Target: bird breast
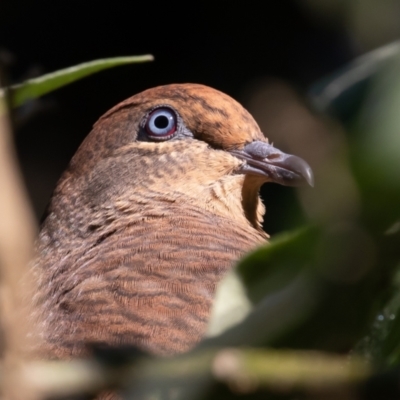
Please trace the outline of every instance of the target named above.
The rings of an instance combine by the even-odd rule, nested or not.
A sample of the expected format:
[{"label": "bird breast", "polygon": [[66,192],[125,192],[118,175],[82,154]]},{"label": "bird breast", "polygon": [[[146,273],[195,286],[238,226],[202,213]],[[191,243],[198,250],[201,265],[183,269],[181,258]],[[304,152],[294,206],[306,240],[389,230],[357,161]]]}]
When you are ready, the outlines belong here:
[{"label": "bird breast", "polygon": [[42,266],[48,271],[41,278],[42,307],[45,324],[47,351],[59,357],[83,354],[85,342],[102,342],[116,344],[134,344],[147,351],[157,354],[170,354],[186,351],[195,345],[205,333],[216,285],[224,274],[242,254],[265,239],[250,225],[245,230],[241,224],[199,208],[189,203],[182,204],[166,203],[157,205],[153,200],[152,207],[143,207],[141,214],[127,216],[107,221],[95,221],[84,239],[77,237],[67,244],[60,239],[50,238],[49,232],[55,232],[50,223],[56,221],[50,217],[41,234]]}]

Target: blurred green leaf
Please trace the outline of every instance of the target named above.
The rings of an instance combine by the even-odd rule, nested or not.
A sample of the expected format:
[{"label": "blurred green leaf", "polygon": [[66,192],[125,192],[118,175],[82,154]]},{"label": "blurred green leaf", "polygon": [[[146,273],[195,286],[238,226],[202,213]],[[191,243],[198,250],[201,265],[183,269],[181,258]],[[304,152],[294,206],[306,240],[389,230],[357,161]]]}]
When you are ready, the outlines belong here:
[{"label": "blurred green leaf", "polygon": [[[268,344],[279,337],[301,321],[314,309],[318,295],[318,290],[314,277],[310,275],[310,267],[314,265],[313,261],[315,244],[318,239],[319,230],[315,228],[305,228],[295,232],[278,235],[269,244],[258,249],[243,258],[235,270],[231,271],[218,288],[211,321],[211,325],[223,325],[222,334],[206,341],[205,345],[219,345],[227,346],[248,344]],[[232,276],[236,277],[242,287],[240,294],[246,297],[239,300],[234,297],[239,293],[229,290]],[[238,320],[237,316],[238,310],[229,308],[229,302],[238,305],[241,301],[250,304],[243,316]],[[221,302],[225,307],[225,313],[216,313]],[[221,296],[221,292],[229,295]]]},{"label": "blurred green leaf", "polygon": [[[259,249],[243,259],[235,272],[243,284],[245,293],[253,305],[239,323],[233,324],[219,336],[210,339],[205,344],[229,346],[246,344],[339,351],[349,350],[361,336],[376,310],[374,295],[380,282],[376,278],[374,243],[367,233],[355,223],[340,223],[329,223],[321,228],[305,229],[295,233],[283,235],[272,241],[270,245]],[[217,302],[228,300],[219,298],[217,293]],[[221,315],[217,320],[222,320]]]},{"label": "blurred green leaf", "polygon": [[[11,107],[17,107],[32,99],[37,98],[64,86],[90,75],[106,69],[122,65],[152,61],[153,55],[142,55],[140,56],[133,56],[102,59],[84,63],[44,75],[40,77],[28,80],[20,84],[14,85],[6,89],[10,91]],[[4,89],[0,91],[0,97],[4,97]]]},{"label": "blurred green leaf", "polygon": [[[400,147],[400,81],[400,43],[395,43],[359,59],[351,68],[340,71],[331,82],[336,91],[325,92],[326,111],[338,100],[344,105],[353,95],[352,91],[360,82],[369,81],[360,93],[361,102],[350,110],[352,125],[348,142],[350,163],[345,155],[320,173],[319,180],[324,179],[335,188],[333,170],[348,174],[353,181],[359,198],[353,212],[343,213],[340,208],[331,207],[329,218],[317,220],[318,228],[309,228],[276,236],[270,243],[245,256],[223,282],[217,293],[217,304],[223,304],[225,314],[214,314],[213,322],[220,325],[220,331],[206,341],[204,345],[232,346],[255,345],[348,352],[358,343],[357,350],[379,366],[400,362],[399,334],[400,330],[400,285],[394,285],[393,277],[400,263],[400,186],[398,176],[400,165],[398,154]],[[344,205],[352,199],[348,192],[342,190],[337,194]],[[235,307],[229,308],[230,301]]]},{"label": "blurred green leaf", "polygon": [[362,105],[372,79],[383,67],[400,53],[400,41],[397,41],[377,49],[358,58],[345,67],[335,72],[331,75],[320,80],[311,86],[309,93],[312,105],[319,111],[329,113],[342,120],[350,120],[357,115],[357,113]]},{"label": "blurred green leaf", "polygon": [[400,66],[400,54],[381,68],[372,81],[352,133],[351,148],[351,153],[355,175],[361,192],[363,203],[362,218],[365,224],[373,234],[378,245],[379,251],[378,257],[380,270],[387,274],[382,281],[381,296],[383,301],[374,321],[371,325],[367,334],[356,347],[356,351],[368,357],[377,364],[386,365],[400,365],[400,348],[399,344],[400,324],[400,284],[399,280],[400,250],[400,185],[398,177],[400,169],[400,160],[398,156],[400,145],[400,79],[398,73]]},{"label": "blurred green leaf", "polygon": [[[210,336],[216,336],[232,327],[234,333],[227,332],[226,336],[215,338],[216,342],[226,345],[238,341],[242,343],[252,343],[262,341],[282,328],[286,329],[286,323],[291,324],[291,316],[296,319],[309,310],[309,303],[310,297],[306,296],[300,300],[296,298],[301,295],[303,284],[307,286],[311,283],[302,278],[297,279],[301,272],[311,264],[312,252],[312,245],[318,236],[318,229],[310,227],[278,235],[266,245],[259,248],[245,256],[238,264],[234,270],[230,271],[218,287],[214,304],[208,332]],[[278,318],[266,314],[273,314],[293,301],[295,305],[292,310],[287,310],[285,316],[276,323],[265,324],[264,320],[274,320]],[[255,333],[258,338],[246,339],[249,333],[252,337]],[[261,320],[256,316],[262,315]]]},{"label": "blurred green leaf", "polygon": [[392,228],[394,224],[400,220],[400,182],[398,178],[400,167],[399,151],[400,147],[400,80],[398,72],[400,67],[400,54],[391,60],[376,76],[358,118],[351,143],[352,157],[356,177],[363,195],[365,211],[364,216],[367,222],[382,233]]},{"label": "blurred green leaf", "polygon": [[[365,310],[368,304],[371,312],[375,309],[375,315],[365,327],[368,332],[356,346],[355,351],[364,355],[378,365],[397,365],[400,361],[399,335],[400,331],[400,285],[395,282],[400,263],[400,185],[398,177],[400,169],[400,160],[398,153],[400,146],[400,80],[398,72],[400,68],[400,42],[394,42],[357,59],[348,66],[314,85],[309,92],[312,102],[316,108],[337,117],[343,122],[352,122],[347,124],[350,149],[351,171],[358,187],[360,200],[359,214],[356,218],[357,225],[363,229],[368,236],[370,244],[359,248],[359,257],[374,257],[374,266],[365,278],[371,282],[369,298],[364,297],[365,305],[352,302],[350,307],[360,307]],[[327,301],[324,308],[327,315],[332,303]],[[341,328],[333,325],[330,327],[338,333]],[[344,306],[335,301],[335,306],[339,309]],[[356,266],[359,262],[355,259],[352,266]],[[344,253],[342,249],[338,248],[338,254]],[[355,294],[360,289],[354,287]],[[323,314],[319,322],[323,324]],[[346,324],[349,333],[352,329]],[[375,285],[371,284],[375,278]]]},{"label": "blurred green leaf", "polygon": [[239,263],[237,267],[237,271],[240,276],[243,283],[246,287],[247,293],[252,302],[256,303],[261,300],[269,293],[283,288],[292,281],[302,271],[309,266],[314,256],[312,252],[312,245],[318,237],[320,231],[314,227],[307,227],[291,232],[286,232],[277,236],[268,244],[246,255]]}]

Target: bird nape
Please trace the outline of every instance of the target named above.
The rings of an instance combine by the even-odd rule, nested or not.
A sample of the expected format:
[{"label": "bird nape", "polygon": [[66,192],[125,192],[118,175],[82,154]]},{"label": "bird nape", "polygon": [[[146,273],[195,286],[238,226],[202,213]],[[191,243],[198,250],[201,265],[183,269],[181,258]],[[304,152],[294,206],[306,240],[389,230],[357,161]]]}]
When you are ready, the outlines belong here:
[{"label": "bird nape", "polygon": [[260,186],[266,182],[277,182],[285,185],[312,184],[312,170],[301,158],[283,153],[269,144],[253,118],[239,103],[219,91],[198,84],[175,84],[150,89],[134,96],[117,105],[101,117],[75,154],[56,187],[38,238],[35,265],[39,287],[34,312],[43,340],[39,349],[45,357],[68,358],[87,354],[86,342],[112,345],[134,345],[144,351],[161,356],[185,352],[196,345],[205,333],[216,286],[224,275],[244,253],[267,240],[267,234],[260,228],[264,209],[258,195]]}]

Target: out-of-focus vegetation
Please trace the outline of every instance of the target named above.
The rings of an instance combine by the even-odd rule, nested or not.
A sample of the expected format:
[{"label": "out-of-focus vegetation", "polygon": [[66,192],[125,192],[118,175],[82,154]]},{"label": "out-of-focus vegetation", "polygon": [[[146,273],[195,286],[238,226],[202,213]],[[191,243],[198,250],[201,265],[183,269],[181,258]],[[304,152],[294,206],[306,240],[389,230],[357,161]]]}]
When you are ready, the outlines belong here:
[{"label": "out-of-focus vegetation", "polygon": [[[400,119],[399,115],[400,99],[400,44],[392,43],[363,57],[312,87],[310,91],[310,102],[312,106],[342,123],[341,134],[335,134],[336,125],[325,139],[336,150],[326,154],[320,169],[316,171],[316,191],[301,194],[301,200],[309,218],[309,226],[301,231],[279,235],[273,238],[270,245],[260,249],[244,258],[233,273],[236,289],[240,281],[242,287],[236,313],[232,309],[215,314],[215,323],[229,327],[229,315],[233,325],[218,337],[210,339],[211,344],[235,346],[254,345],[285,349],[281,355],[283,360],[290,349],[310,349],[343,355],[351,360],[361,356],[370,366],[375,375],[356,384],[346,398],[370,398],[383,399],[400,397],[398,386],[399,375],[396,371],[399,365],[400,317],[399,269],[400,265],[400,187],[398,176],[400,169]],[[295,381],[287,384],[285,392],[299,395]],[[228,289],[221,286],[218,301],[226,304]],[[270,383],[269,388],[276,395],[283,390],[279,384]],[[320,398],[342,397],[328,390]],[[232,285],[233,278],[228,278],[222,285]],[[237,313],[242,313],[240,324],[236,324]],[[307,387],[303,388],[303,396],[307,397]],[[293,364],[298,353],[292,352]],[[324,371],[315,371],[315,378]],[[313,392],[311,383],[308,395]],[[284,376],[289,369],[281,371]]]},{"label": "out-of-focus vegetation", "polygon": [[[316,176],[315,189],[303,188],[298,194],[307,222],[294,231],[285,232],[272,238],[269,244],[247,255],[225,279],[218,291],[208,337],[194,352],[168,360],[148,359],[128,350],[110,351],[99,350],[95,360],[69,363],[26,364],[23,376],[25,383],[38,393],[56,397],[82,393],[91,394],[109,387],[122,387],[127,398],[222,399],[245,398],[298,399],[400,399],[400,134],[400,43],[394,42],[369,53],[312,86],[307,99],[312,113],[321,117],[324,129],[293,144],[311,160]],[[397,3],[393,1],[382,2],[374,12],[383,16],[379,29],[371,29],[369,13],[374,10],[370,2],[304,1],[319,17],[331,22],[344,14],[365,49],[370,49],[400,35],[399,29],[393,18]],[[65,76],[58,73],[34,80],[36,97],[60,86],[54,77]],[[24,101],[31,82],[14,87],[17,106]],[[300,126],[298,111],[293,121]]]},{"label": "out-of-focus vegetation", "polygon": [[[120,57],[96,60],[61,70],[36,78],[28,80],[21,84],[14,85],[8,88],[9,94],[9,98],[11,107],[17,107],[22,105],[28,101],[30,101],[83,78],[106,69],[122,65],[152,61],[153,55],[143,55],[141,56]],[[4,90],[0,89],[0,97],[4,98],[5,94]]]}]

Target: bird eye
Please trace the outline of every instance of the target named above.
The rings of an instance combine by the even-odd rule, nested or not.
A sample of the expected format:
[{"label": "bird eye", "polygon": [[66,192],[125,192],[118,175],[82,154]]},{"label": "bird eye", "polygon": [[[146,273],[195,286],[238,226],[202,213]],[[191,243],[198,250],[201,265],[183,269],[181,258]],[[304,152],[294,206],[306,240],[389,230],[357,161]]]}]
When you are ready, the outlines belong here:
[{"label": "bird eye", "polygon": [[167,108],[158,108],[150,113],[146,122],[145,127],[147,133],[152,139],[159,140],[163,140],[168,139],[173,136],[176,130],[176,114],[171,110]]}]

